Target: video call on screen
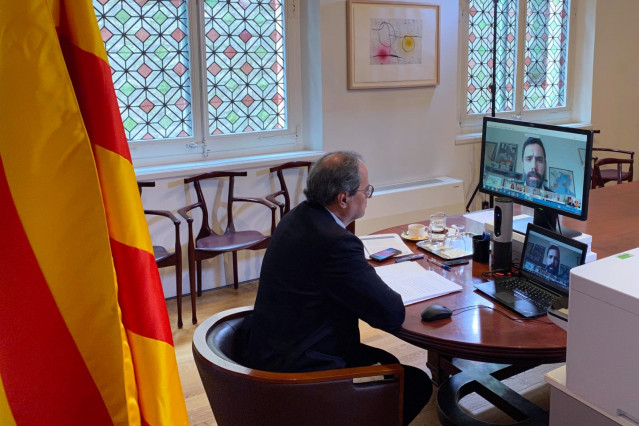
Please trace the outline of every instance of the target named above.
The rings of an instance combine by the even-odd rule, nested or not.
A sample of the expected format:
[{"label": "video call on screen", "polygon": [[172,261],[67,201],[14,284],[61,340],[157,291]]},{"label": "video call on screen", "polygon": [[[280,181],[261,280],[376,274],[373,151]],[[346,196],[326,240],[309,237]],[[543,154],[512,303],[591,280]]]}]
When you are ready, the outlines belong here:
[{"label": "video call on screen", "polygon": [[[487,121],[485,131],[483,180],[482,184],[485,189],[499,193],[512,198],[529,201],[578,215],[582,212],[582,196],[584,189],[586,173],[586,157],[587,135],[572,133],[500,122]],[[524,170],[523,147],[525,141],[530,137],[540,138],[545,150],[545,169],[539,183],[531,184],[527,177],[530,170]]]},{"label": "video call on screen", "polygon": [[[581,264],[582,251],[574,247],[560,243],[536,232],[530,231],[529,233],[522,264],[523,270],[545,278],[567,289],[569,282],[569,277],[570,269]],[[549,270],[548,265],[549,265],[548,252],[551,246],[556,247],[559,255],[557,264],[555,270]]]}]

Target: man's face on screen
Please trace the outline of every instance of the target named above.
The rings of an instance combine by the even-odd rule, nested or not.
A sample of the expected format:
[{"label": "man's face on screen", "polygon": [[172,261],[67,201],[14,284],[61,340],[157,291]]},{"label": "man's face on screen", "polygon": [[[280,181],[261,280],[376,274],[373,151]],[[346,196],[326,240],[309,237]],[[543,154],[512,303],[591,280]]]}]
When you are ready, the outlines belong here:
[{"label": "man's face on screen", "polygon": [[560,261],[559,256],[559,252],[553,248],[548,250],[546,262],[547,271],[554,274],[557,274],[559,267],[559,263]]},{"label": "man's face on screen", "polygon": [[523,170],[525,178],[525,184],[535,188],[542,188],[545,177],[546,165],[546,161],[543,149],[539,144],[531,144],[525,147],[523,155]]}]

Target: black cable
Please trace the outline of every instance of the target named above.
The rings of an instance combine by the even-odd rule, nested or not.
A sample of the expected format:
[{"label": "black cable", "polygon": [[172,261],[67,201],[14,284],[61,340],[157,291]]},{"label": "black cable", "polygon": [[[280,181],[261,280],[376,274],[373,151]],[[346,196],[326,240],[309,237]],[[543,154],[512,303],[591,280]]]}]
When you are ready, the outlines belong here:
[{"label": "black cable", "polygon": [[[491,91],[491,116],[496,117],[496,84],[497,62],[497,36],[498,38],[497,30],[498,0],[493,0],[493,44],[492,49],[493,69],[491,83],[489,87]],[[469,209],[480,187],[481,183],[480,181],[477,185],[466,206],[466,212],[470,212]],[[494,199],[493,195],[490,195],[489,200],[489,207],[493,209],[494,203]]]},{"label": "black cable", "polygon": [[519,318],[513,317],[502,311],[489,306],[483,305],[471,305],[465,307],[452,310],[453,315],[458,315],[467,311],[475,309],[479,309],[483,308],[492,310],[492,311],[502,315],[511,320],[517,322],[531,322],[529,321],[539,322],[543,324],[554,324],[551,320],[545,321],[537,318]]}]

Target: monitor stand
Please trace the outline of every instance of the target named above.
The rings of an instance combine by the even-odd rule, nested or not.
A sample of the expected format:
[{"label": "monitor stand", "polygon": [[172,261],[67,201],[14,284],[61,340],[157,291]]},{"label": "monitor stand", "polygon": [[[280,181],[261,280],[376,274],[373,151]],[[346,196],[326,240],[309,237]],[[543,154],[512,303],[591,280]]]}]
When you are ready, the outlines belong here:
[{"label": "monitor stand", "polygon": [[566,237],[570,238],[574,238],[583,234],[581,232],[567,227],[561,227],[561,232],[559,232],[557,225],[559,221],[558,218],[558,214],[554,212],[540,208],[534,208],[534,214],[533,223],[544,228],[560,234]]}]

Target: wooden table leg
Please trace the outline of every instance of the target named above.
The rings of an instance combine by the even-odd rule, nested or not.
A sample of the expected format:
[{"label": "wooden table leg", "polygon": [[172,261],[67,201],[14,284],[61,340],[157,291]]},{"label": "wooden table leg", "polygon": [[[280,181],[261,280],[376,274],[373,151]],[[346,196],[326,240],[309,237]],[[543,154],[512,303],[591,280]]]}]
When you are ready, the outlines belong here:
[{"label": "wooden table leg", "polygon": [[549,420],[548,413],[499,381],[536,366],[531,364],[521,365],[512,365],[481,363],[474,364],[469,361],[454,359],[452,365],[462,369],[460,373],[452,376],[440,386],[437,394],[438,406],[438,416],[443,425],[466,425],[481,426],[490,424],[475,419],[460,408],[458,402],[465,396],[474,392],[478,394],[515,420],[515,425],[547,425]]},{"label": "wooden table leg", "polygon": [[461,370],[451,363],[451,358],[442,356],[437,351],[428,350],[426,367],[427,366],[431,372],[433,383],[438,386],[451,376],[460,372]]}]

